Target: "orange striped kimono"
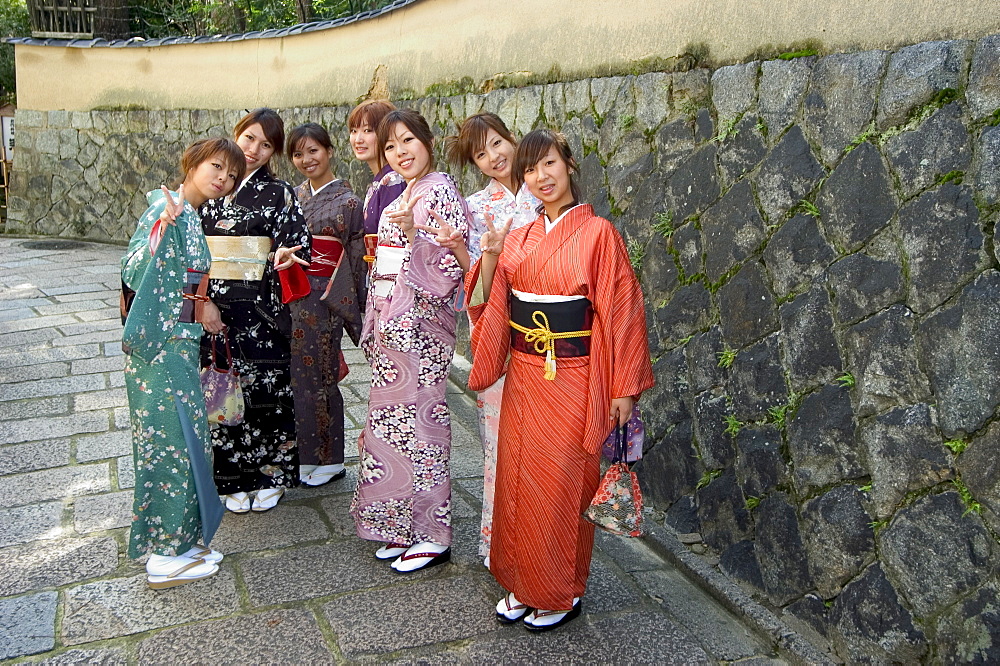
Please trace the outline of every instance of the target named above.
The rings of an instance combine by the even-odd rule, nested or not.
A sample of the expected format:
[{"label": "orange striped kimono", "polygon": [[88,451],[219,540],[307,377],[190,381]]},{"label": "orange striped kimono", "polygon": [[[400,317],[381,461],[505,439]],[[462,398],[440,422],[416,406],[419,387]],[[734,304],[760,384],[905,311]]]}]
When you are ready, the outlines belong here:
[{"label": "orange striped kimono", "polygon": [[[547,235],[544,216],[508,234],[487,302],[476,304],[477,290],[481,301],[478,262],[466,278],[470,315],[475,323],[472,340],[473,364],[468,385],[474,390],[484,390],[506,372],[499,430],[496,489],[490,568],[499,583],[530,607],[554,610],[569,609],[586,588],[594,536],[594,525],[580,517],[595,493],[600,477],[600,447],[612,428],[609,413],[613,397],[637,396],[654,384],[648,350],[642,294],[620,234],[606,219],[595,216],[589,204],[570,209]],[[555,380],[544,379],[544,357],[511,349],[510,289],[538,294],[586,296],[592,303],[594,313],[589,357],[557,358]]]}]

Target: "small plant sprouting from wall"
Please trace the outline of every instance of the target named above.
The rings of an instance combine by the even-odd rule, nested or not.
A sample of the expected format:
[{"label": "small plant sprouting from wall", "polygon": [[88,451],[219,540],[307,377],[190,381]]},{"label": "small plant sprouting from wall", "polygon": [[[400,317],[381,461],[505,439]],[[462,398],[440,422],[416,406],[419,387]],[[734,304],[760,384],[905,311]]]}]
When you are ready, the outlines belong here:
[{"label": "small plant sprouting from wall", "polygon": [[738,435],[744,424],[737,419],[734,415],[730,414],[725,417],[724,422],[726,425],[724,432],[734,438]]},{"label": "small plant sprouting from wall", "polygon": [[818,50],[814,48],[805,48],[799,50],[791,51],[780,54],[776,57],[780,60],[790,60],[818,55]]},{"label": "small plant sprouting from wall", "polygon": [[715,479],[722,475],[722,469],[716,469],[714,470],[706,470],[696,485],[696,490],[699,490],[709,485]]},{"label": "small plant sprouting from wall", "polygon": [[738,124],[742,118],[742,114],[727,119],[721,123],[717,135],[710,140],[713,142],[722,143],[729,139],[734,138],[739,134]]},{"label": "small plant sprouting from wall", "polygon": [[719,359],[718,363],[718,367],[725,368],[731,367],[737,355],[737,351],[726,346],[722,351],[717,354]]},{"label": "small plant sprouting from wall", "polygon": [[961,439],[956,439],[944,442],[944,446],[951,450],[953,454],[958,455],[964,452],[970,443]]},{"label": "small plant sprouting from wall", "polygon": [[807,200],[802,200],[797,207],[797,210],[807,215],[818,218],[821,217],[821,212],[815,204]]},{"label": "small plant sprouting from wall", "polygon": [[673,211],[666,212],[660,212],[653,214],[656,221],[652,226],[653,230],[661,235],[665,238],[669,239],[674,232],[673,221]]},{"label": "small plant sprouting from wall", "polygon": [[637,275],[641,272],[643,262],[646,252],[645,245],[638,239],[630,236],[626,236],[626,245],[630,263]]},{"label": "small plant sprouting from wall", "polygon": [[751,511],[759,505],[761,501],[760,497],[751,496],[746,499],[745,503],[745,507],[747,511]]},{"label": "small plant sprouting from wall", "polygon": [[982,510],[981,504],[974,499],[971,492],[961,478],[955,478],[952,482],[959,494],[962,501],[966,508],[963,517],[970,513],[981,514]]},{"label": "small plant sprouting from wall", "polygon": [[847,372],[838,377],[834,380],[839,383],[842,388],[852,388],[856,385],[856,381],[854,376],[849,372]]}]

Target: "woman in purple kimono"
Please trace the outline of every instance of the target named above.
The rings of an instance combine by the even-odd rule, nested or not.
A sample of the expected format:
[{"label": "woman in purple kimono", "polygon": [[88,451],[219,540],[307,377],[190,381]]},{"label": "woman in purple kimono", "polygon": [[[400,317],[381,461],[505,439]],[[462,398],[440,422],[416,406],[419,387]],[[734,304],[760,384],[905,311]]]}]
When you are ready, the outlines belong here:
[{"label": "woman in purple kimono", "polygon": [[338,384],[342,365],[341,340],[345,330],[355,345],[359,342],[362,320],[358,294],[366,272],[364,266],[363,223],[361,202],[347,183],[334,177],[330,166],[334,151],[328,132],[318,124],[308,123],[292,129],[287,142],[288,157],[299,172],[307,178],[295,191],[312,238],[312,262],[306,270],[311,288],[309,295],[292,302],[291,374],[300,462],[300,479],[305,485],[318,486],[344,476],[344,401]]},{"label": "woman in purple kimono", "polygon": [[[389,165],[407,181],[406,190],[383,210],[378,229],[378,242],[361,343],[373,371],[368,416],[361,440],[359,480],[351,510],[360,537],[385,543],[376,553],[377,559],[392,560],[392,569],[403,574],[450,560],[451,528],[450,485],[450,416],[445,393],[455,342],[456,313],[452,305],[468,259],[464,241],[468,232],[469,209],[450,175],[433,171],[432,135],[424,118],[410,109],[389,112],[378,127],[379,144]],[[459,239],[455,252],[441,245],[438,238],[442,227]]]},{"label": "woman in purple kimono", "polygon": [[364,224],[365,234],[377,234],[380,217],[383,209],[404,191],[406,184],[402,177],[385,162],[384,154],[379,147],[376,131],[382,119],[396,107],[389,102],[382,100],[366,100],[353,109],[348,116],[347,124],[350,132],[350,142],[356,158],[360,161],[365,162],[371,171],[373,179],[367,190],[364,200]]}]

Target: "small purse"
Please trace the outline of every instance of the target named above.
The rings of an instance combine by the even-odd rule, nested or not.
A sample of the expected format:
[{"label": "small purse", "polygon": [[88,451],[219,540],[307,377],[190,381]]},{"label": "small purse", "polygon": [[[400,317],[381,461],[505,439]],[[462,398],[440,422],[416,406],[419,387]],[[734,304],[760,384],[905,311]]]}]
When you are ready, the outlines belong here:
[{"label": "small purse", "polygon": [[245,403],[239,375],[233,366],[230,345],[227,337],[225,341],[227,369],[222,370],[217,367],[216,348],[215,349],[216,336],[212,336],[212,355],[210,365],[200,370],[200,377],[206,404],[206,409],[210,425],[238,425],[244,421]]},{"label": "small purse", "polygon": [[591,503],[582,516],[602,529],[614,534],[630,537],[641,537],[643,501],[641,491],[636,473],[629,468],[628,463],[624,460],[627,448],[627,426],[621,426],[612,433],[615,439],[615,455],[612,463],[602,479]]},{"label": "small purse", "polygon": [[[642,459],[645,429],[638,406],[633,404],[633,409],[629,420],[626,425],[626,440],[627,448],[624,458],[625,462],[632,463]],[[604,458],[612,462],[616,462],[616,438],[619,428],[615,427],[609,434],[602,447],[602,454]]]}]

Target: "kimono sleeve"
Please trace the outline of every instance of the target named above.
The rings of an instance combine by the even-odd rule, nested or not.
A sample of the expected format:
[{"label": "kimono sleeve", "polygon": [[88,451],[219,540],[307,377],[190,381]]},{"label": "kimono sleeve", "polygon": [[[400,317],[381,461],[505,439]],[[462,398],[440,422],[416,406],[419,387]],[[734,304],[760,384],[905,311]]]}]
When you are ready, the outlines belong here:
[{"label": "kimono sleeve", "polygon": [[275,237],[275,247],[293,247],[301,244],[302,249],[296,252],[297,256],[304,260],[309,261],[311,257],[311,235],[299,202],[293,191],[289,185],[282,183],[284,204],[278,214],[278,222]]}]

